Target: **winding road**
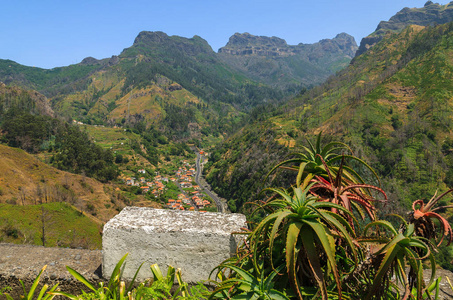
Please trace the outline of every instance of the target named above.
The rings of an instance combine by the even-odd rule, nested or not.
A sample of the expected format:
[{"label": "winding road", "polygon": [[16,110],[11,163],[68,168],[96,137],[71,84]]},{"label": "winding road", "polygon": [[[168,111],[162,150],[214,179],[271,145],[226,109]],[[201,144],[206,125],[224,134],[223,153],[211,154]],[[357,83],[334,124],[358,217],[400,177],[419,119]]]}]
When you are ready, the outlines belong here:
[{"label": "winding road", "polygon": [[195,181],[203,190],[216,204],[218,212],[225,213],[224,205],[223,204],[220,198],[209,190],[209,185],[205,182],[202,184],[200,181],[201,174],[202,170],[201,163],[201,159],[202,157],[198,149],[195,148],[194,151],[196,151],[197,156],[196,163],[196,170]]}]

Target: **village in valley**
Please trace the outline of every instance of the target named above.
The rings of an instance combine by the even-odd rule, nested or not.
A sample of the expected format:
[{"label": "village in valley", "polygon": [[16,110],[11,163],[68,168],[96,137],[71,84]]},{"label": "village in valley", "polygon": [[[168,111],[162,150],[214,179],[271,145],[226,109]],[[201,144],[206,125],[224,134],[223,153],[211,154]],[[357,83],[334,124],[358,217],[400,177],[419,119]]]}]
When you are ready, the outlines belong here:
[{"label": "village in valley", "polygon": [[[180,161],[180,165],[174,174],[160,174],[156,171],[152,175],[144,169],[140,169],[136,172],[141,175],[138,179],[135,177],[128,177],[124,179],[127,186],[132,187],[139,187],[142,195],[151,195],[151,199],[161,199],[169,194],[174,196],[171,198],[167,198],[163,208],[178,210],[201,211],[216,211],[216,207],[208,196],[202,192],[202,188],[195,183],[196,165],[185,159]],[[172,193],[167,192],[170,188]],[[200,153],[206,155],[202,150]]]}]

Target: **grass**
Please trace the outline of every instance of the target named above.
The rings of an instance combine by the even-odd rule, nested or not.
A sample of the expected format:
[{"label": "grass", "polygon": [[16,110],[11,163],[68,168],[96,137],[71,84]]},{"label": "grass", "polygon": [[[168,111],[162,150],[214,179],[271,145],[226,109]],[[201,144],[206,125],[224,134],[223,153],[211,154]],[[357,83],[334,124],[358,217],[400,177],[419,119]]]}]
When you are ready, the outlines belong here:
[{"label": "grass", "polygon": [[101,249],[101,225],[90,218],[83,213],[66,203],[55,202],[41,205],[30,205],[24,206],[5,204],[0,204],[1,217],[0,218],[0,241],[4,242],[20,244],[27,243],[38,245],[42,245],[42,229],[44,221],[46,246],[53,247],[81,247],[91,249]]}]

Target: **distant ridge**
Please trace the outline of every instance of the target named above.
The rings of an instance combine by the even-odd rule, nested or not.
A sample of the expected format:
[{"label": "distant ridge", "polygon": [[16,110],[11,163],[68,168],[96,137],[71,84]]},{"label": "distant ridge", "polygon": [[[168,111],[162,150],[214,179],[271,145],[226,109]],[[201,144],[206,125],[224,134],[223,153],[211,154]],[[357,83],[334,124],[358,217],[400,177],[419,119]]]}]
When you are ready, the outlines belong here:
[{"label": "distant ridge", "polygon": [[272,86],[286,89],[288,85],[297,83],[303,86],[317,85],[323,82],[326,78],[347,65],[354,55],[357,49],[357,45],[353,37],[345,33],[341,33],[332,39],[323,39],[316,43],[312,44],[308,44],[288,45],[285,40],[277,37],[256,36],[249,33],[235,33],[224,47],[220,48],[218,52],[220,56],[227,64],[240,71],[244,72],[255,80],[261,81]]},{"label": "distant ridge", "polygon": [[394,32],[400,32],[409,25],[415,25],[426,26],[447,23],[453,21],[453,1],[445,5],[441,5],[428,0],[422,8],[410,8],[406,7],[390,18],[389,21],[381,21],[374,32],[362,39],[359,47],[356,53],[357,56],[365,52],[381,40],[387,33]]}]

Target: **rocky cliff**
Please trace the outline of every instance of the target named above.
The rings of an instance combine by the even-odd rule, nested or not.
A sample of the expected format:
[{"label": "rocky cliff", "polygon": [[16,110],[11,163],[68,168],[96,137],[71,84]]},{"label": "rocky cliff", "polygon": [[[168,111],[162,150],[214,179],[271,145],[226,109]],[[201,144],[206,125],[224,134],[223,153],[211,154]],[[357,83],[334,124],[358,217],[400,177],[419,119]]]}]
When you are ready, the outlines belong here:
[{"label": "rocky cliff", "polygon": [[227,45],[219,49],[218,53],[221,58],[226,63],[239,71],[244,72],[253,79],[274,86],[282,88],[287,88],[290,84],[304,86],[315,85],[323,82],[326,78],[347,65],[354,55],[357,49],[357,45],[353,37],[345,33],[341,33],[332,39],[325,39],[313,44],[308,44],[288,45],[285,40],[277,37],[256,36],[248,33],[237,33],[231,36]]},{"label": "rocky cliff", "polygon": [[441,5],[428,0],[422,8],[410,8],[406,7],[390,18],[389,21],[381,21],[374,32],[367,37],[363,38],[357,51],[356,56],[362,54],[381,40],[383,39],[384,35],[390,32],[399,32],[409,25],[415,25],[426,26],[447,23],[453,21],[453,1],[445,5]]},{"label": "rocky cliff", "polygon": [[242,56],[247,55],[251,55],[275,57],[285,57],[294,55],[307,56],[307,54],[317,51],[336,53],[342,53],[352,58],[357,48],[357,45],[353,37],[345,33],[338,34],[334,39],[325,39],[313,44],[305,44],[301,43],[297,45],[288,45],[285,40],[277,37],[255,36],[248,33],[235,33],[229,40],[226,46],[219,49],[219,53]]}]

